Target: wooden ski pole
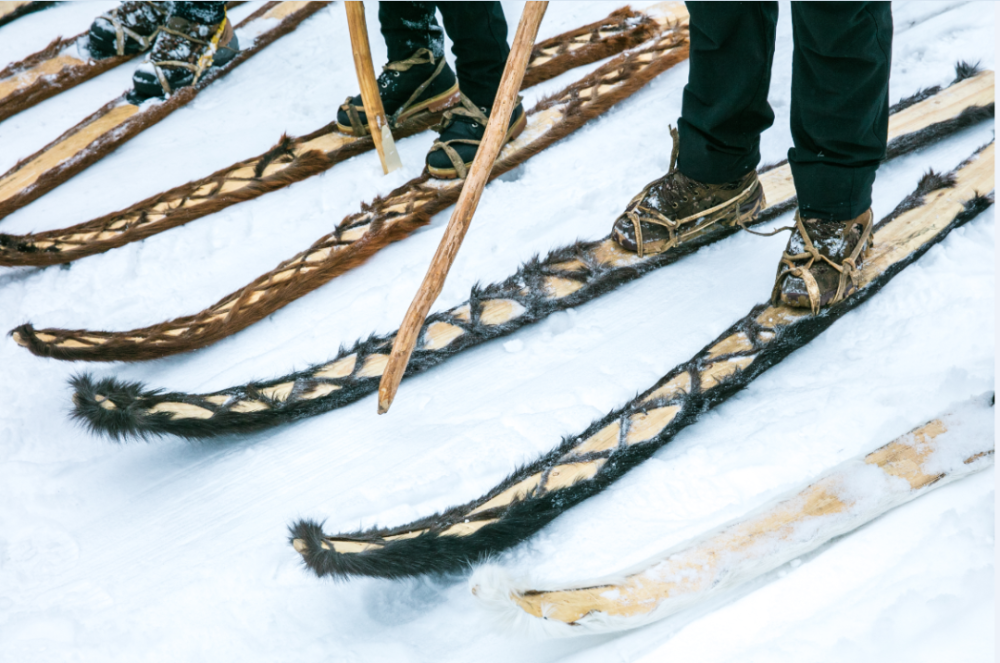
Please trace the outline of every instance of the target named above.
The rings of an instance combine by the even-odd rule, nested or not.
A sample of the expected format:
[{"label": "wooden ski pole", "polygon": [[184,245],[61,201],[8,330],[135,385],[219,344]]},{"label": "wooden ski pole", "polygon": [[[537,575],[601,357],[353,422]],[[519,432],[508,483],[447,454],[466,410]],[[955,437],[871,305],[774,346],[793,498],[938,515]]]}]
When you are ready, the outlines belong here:
[{"label": "wooden ski pole", "polygon": [[388,123],[378,88],[373,67],[365,17],[363,2],[357,1],[346,1],[345,6],[347,15],[352,51],[361,92],[361,96],[371,135],[378,153],[384,173],[387,174],[401,167],[401,163]]},{"label": "wooden ski pole", "polygon": [[392,403],[428,312],[442,290],[444,282],[471,222],[482,192],[503,142],[541,20],[546,10],[548,1],[528,1],[525,6],[504,71],[484,135],[445,232],[424,279],[402,322],[380,382],[378,409],[379,415],[387,412]]}]

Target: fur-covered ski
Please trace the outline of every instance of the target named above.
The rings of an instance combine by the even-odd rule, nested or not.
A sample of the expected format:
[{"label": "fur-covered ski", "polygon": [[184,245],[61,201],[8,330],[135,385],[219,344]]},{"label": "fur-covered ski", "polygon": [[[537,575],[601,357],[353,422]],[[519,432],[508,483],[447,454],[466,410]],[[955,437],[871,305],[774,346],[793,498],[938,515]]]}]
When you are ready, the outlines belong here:
[{"label": "fur-covered ski", "polygon": [[[70,38],[57,38],[44,49],[0,70],[0,122],[41,102],[122,64],[139,54],[115,56],[99,60],[93,58],[89,50],[89,39],[87,31]],[[242,2],[231,2],[227,4],[231,8]],[[35,4],[53,4],[49,3],[30,3]]]},{"label": "fur-covered ski", "polygon": [[565,439],[549,454],[518,470],[485,495],[473,501],[401,526],[334,535],[324,534],[320,524],[306,519],[291,526],[291,543],[317,575],[398,577],[437,572],[456,572],[523,541],[568,509],[603,490],[672,440],[676,434],[740,390],[796,349],[803,347],[842,316],[865,302],[903,269],[951,232],[992,205],[994,185],[994,146],[992,142],[944,177],[929,172],[912,194],[875,227],[873,248],[864,264],[856,292],[840,303],[817,313],[761,303],[688,361],[678,366],[633,401],[593,423],[582,434]]},{"label": "fur-covered ski", "polygon": [[[333,360],[274,380],[252,383],[208,394],[163,393],[111,378],[95,381],[85,375],[74,378],[76,415],[95,431],[119,437],[171,434],[189,437],[205,437],[248,432],[331,411],[354,402],[376,390],[388,350],[396,334],[370,338],[340,351]],[[642,258],[620,253],[611,239],[577,244],[554,251],[545,260],[533,260],[504,282],[473,290],[469,300],[454,308],[428,317],[408,369],[407,376],[427,370],[470,348],[508,334],[543,319],[554,312],[581,305],[651,271],[670,264],[699,247],[733,233],[734,229],[720,227],[715,234],[706,234],[664,254]],[[992,72],[985,72],[975,79],[963,81],[924,98],[920,104],[904,104],[891,120],[890,157],[927,145],[976,120],[993,118]],[[767,199],[775,204],[763,214],[772,217],[771,209],[782,209],[794,199],[786,165],[762,174]]]},{"label": "fur-covered ski", "polygon": [[498,566],[478,568],[471,581],[473,593],[504,620],[531,631],[560,636],[624,630],[662,619],[764,574],[866,524],[886,512],[943,485],[991,467],[994,460],[994,436],[992,394],[970,400],[948,414],[923,425],[872,452],[841,463],[807,485],[716,530],[679,545],[634,568],[611,577],[576,583],[571,588],[533,589],[511,581]]},{"label": "fur-covered ski", "polygon": [[124,93],[101,108],[36,153],[22,160],[0,178],[0,219],[33,201],[99,160],[135,136],[191,101],[203,89],[225,75],[282,36],[292,31],[304,20],[325,6],[326,2],[270,2],[236,26],[238,37],[242,32],[241,51],[224,66],[207,69],[197,84],[182,88],[165,100],[151,100],[137,106],[128,102]]},{"label": "fur-covered ski", "polygon": [[5,1],[0,2],[0,26],[3,26],[25,15],[53,6],[57,2],[46,2],[21,0]]},{"label": "fur-covered ski", "polygon": [[[137,241],[318,174],[355,155],[374,149],[371,137],[358,138],[338,133],[335,122],[299,138],[283,137],[273,148],[254,158],[242,161],[206,177],[153,196],[126,209],[63,229],[24,235],[0,235],[0,266],[43,266],[65,263]],[[617,10],[604,19],[538,43],[533,51],[521,89],[543,82],[578,66],[595,62],[650,40],[668,26],[671,14],[671,2],[634,12],[627,7]],[[442,113],[425,112],[392,127],[396,140],[424,130],[440,120]]]},{"label": "fur-covered ski", "polygon": [[[57,330],[35,331],[29,324],[12,331],[15,340],[36,354],[62,359],[95,361],[152,359],[203,347],[243,329],[357,265],[388,244],[405,237],[457,200],[464,180],[433,180],[424,174],[344,219],[336,229],[302,252],[202,312],[141,329],[124,332],[104,332]],[[688,57],[686,14],[682,5],[675,5],[685,21],[665,31],[642,47],[616,58],[560,92],[539,102],[528,114],[527,127],[519,137],[504,147],[491,173],[491,179],[505,173],[602,114],[621,100],[630,96],[663,71]],[[270,165],[277,171],[288,163],[277,160]]]}]

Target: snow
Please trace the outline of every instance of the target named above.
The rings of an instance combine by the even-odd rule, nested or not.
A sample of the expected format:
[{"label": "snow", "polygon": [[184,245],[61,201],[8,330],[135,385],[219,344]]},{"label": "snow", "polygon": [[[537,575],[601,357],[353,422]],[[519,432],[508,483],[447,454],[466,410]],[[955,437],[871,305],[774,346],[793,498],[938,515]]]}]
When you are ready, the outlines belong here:
[{"label": "snow", "polygon": [[[450,210],[404,241],[238,335],[196,353],[135,365],[77,366],[34,357],[4,337],[0,350],[0,661],[274,660],[413,661],[993,661],[994,475],[987,471],[939,489],[760,579],[680,615],[622,635],[541,641],[507,631],[478,606],[464,577],[334,582],[309,575],[287,542],[286,525],[298,517],[325,518],[328,531],[401,523],[479,496],[510,472],[642,391],[767,297],[786,237],[734,236],[582,307],[470,352],[402,385],[390,414],[376,418],[374,396],[342,410],[255,435],[204,444],[168,439],[119,446],[89,435],[70,421],[68,376],[85,369],[173,390],[203,392],[287,373],[332,357],[340,344],[397,328],[442,235]],[[559,518],[530,542],[493,560],[510,573],[554,584],[616,572],[744,514],[845,460],[879,446],[994,385],[994,214],[992,209],[952,234],[871,300],[721,406],[611,488]],[[28,320],[42,326],[123,330],[198,311],[305,247],[365,202],[417,175],[433,134],[397,141],[404,168],[383,178],[377,156],[364,154],[304,182],[63,269],[7,269],[0,274],[0,318],[8,329]],[[357,86],[342,7],[333,4],[199,95],[197,99],[77,177],[1,222],[7,234],[58,228],[96,217],[267,150],[283,132],[299,136],[326,124]],[[687,67],[683,64],[661,75],[635,96],[487,188],[435,311],[462,303],[473,284],[500,281],[531,256],[582,238],[602,238],[631,196],[666,170]],[[994,64],[994,8],[987,3],[929,2],[897,4],[891,101],[951,80],[956,59]],[[125,65],[0,124],[0,171],[35,151],[127,88],[132,69]],[[876,219],[886,215],[914,187],[925,169],[950,170],[994,135],[989,123],[881,168],[874,192]],[[39,49],[58,34],[77,34],[110,2],[63,4],[0,28],[0,67]],[[762,138],[763,163],[781,160],[788,147],[791,34],[788,5],[782,4],[771,94],[777,122]],[[603,17],[618,3],[551,3],[539,39]],[[592,64],[524,93],[526,107],[596,67]],[[375,65],[385,62],[373,3],[367,4]],[[521,3],[504,2],[512,38]],[[261,6],[253,1],[230,12],[237,22]]]}]

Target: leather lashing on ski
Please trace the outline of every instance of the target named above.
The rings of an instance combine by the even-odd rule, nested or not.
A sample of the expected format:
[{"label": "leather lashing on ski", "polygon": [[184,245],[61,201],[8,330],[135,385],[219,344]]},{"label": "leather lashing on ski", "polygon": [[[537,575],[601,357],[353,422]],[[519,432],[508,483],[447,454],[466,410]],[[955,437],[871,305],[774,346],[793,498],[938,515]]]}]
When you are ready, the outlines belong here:
[{"label": "leather lashing on ski", "polygon": [[[751,383],[757,377],[820,334],[842,316],[855,309],[950,232],[991,206],[994,183],[994,147],[992,142],[944,177],[929,172],[911,195],[875,227],[873,250],[863,265],[857,291],[845,300],[814,315],[808,310],[760,304],[685,363],[676,367],[630,403],[593,423],[581,434],[566,439],[547,455],[517,471],[481,498],[402,526],[339,534],[325,534],[318,523],[306,519],[291,526],[291,543],[317,575],[400,577],[437,572],[455,572],[524,541],[560,514],[607,487],[672,440],[677,433]],[[513,292],[496,321],[521,313]]]},{"label": "leather lashing on ski", "polygon": [[[342,349],[332,360],[274,380],[254,382],[208,394],[165,393],[111,378],[95,381],[84,375],[74,378],[76,415],[95,431],[117,437],[171,434],[189,437],[205,437],[253,431],[328,412],[354,402],[377,390],[382,365],[396,335],[373,336]],[[467,301],[447,311],[430,315],[424,323],[421,339],[408,365],[407,377],[435,367],[463,351],[510,334],[562,310],[580,306],[650,272],[673,263],[701,247],[737,232],[733,228],[718,226],[712,231],[660,255],[640,258],[620,250],[610,237],[594,242],[582,242],[553,251],[545,258],[530,261],[504,282],[474,289]],[[957,115],[943,119],[918,107],[912,111],[932,123],[915,127],[915,134],[898,135],[890,144],[890,153],[900,155],[899,143],[911,151],[951,134],[941,129],[942,125],[954,129],[965,124],[956,120],[984,114],[991,119],[993,112],[972,104],[951,109]],[[786,178],[763,174],[767,199],[779,207],[783,205],[769,182],[783,183]],[[923,109],[932,109],[943,105],[931,98]],[[976,95],[966,101],[977,102]]]},{"label": "leather lashing on ski", "polygon": [[[338,133],[334,122],[300,138],[283,137],[275,146],[260,156],[242,161],[209,176],[156,195],[123,210],[63,229],[24,235],[0,235],[0,266],[43,266],[64,263],[134,242],[320,173],[353,156],[374,149],[371,137],[358,138]],[[579,66],[599,60],[650,40],[670,24],[670,3],[648,7],[642,14],[623,7],[602,20],[541,42],[535,47],[522,85],[524,89]],[[440,121],[443,113],[425,113],[392,128],[396,140],[427,129]]]},{"label": "leather lashing on ski", "polygon": [[[141,329],[125,332],[103,332],[56,330],[35,331],[29,324],[12,331],[15,340],[39,355],[63,359],[100,361],[151,359],[202,347],[239,331],[355,266],[386,245],[408,235],[457,200],[463,180],[432,180],[424,174],[344,219],[334,231],[247,286],[200,313]],[[653,40],[649,45],[616,58],[560,92],[540,102],[528,114],[528,125],[520,136],[504,147],[491,173],[491,180],[509,171],[637,91],[658,74],[687,57],[687,28],[678,26]]]},{"label": "leather lashing on ski", "polygon": [[0,2],[0,27],[28,14],[54,6],[56,2],[48,2],[14,1],[5,0]]},{"label": "leather lashing on ski", "polygon": [[225,65],[208,69],[196,85],[181,88],[162,102],[150,101],[141,107],[128,103],[125,94],[107,104],[36,153],[22,160],[0,178],[0,219],[26,205],[96,162],[138,134],[191,101],[203,89],[235,68],[282,36],[292,31],[304,20],[325,6],[326,2],[270,2],[236,26],[237,31],[246,28],[257,21],[277,24],[261,33]]},{"label": "leather lashing on ski", "polygon": [[[963,421],[946,415],[921,426],[870,453],[843,462],[799,491],[758,509],[736,521],[665,552],[619,579],[580,583],[579,588],[547,590],[519,589],[485,571],[472,590],[478,597],[516,619],[529,615],[545,623],[537,624],[553,635],[571,635],[633,628],[669,616],[808,553],[837,536],[850,532],[880,515],[935,488],[987,468],[993,465],[994,445],[990,436],[971,436],[961,428]],[[979,398],[963,405],[966,411],[973,408],[993,412],[989,399]]]},{"label": "leather lashing on ski", "polygon": [[[98,60],[84,53],[88,31],[70,38],[57,38],[44,49],[0,70],[0,122],[62,92],[127,62],[142,53],[114,56]],[[230,2],[226,5],[231,9],[243,2]]]}]

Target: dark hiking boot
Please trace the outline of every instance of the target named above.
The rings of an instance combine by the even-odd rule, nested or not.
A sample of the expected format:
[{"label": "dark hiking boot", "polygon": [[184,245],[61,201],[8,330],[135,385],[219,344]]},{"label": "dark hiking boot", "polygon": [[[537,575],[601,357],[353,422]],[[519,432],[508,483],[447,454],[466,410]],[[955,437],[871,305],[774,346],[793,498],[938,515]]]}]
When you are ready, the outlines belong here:
[{"label": "dark hiking boot", "polygon": [[214,24],[196,22],[174,14],[161,29],[147,59],[133,74],[133,88],[128,97],[130,103],[137,104],[149,98],[166,96],[180,88],[196,84],[206,70],[212,66],[222,66],[231,60],[239,51],[239,45],[231,24],[227,17]]},{"label": "dark hiking boot", "polygon": [[670,167],[666,175],[648,184],[631,200],[626,209],[614,222],[611,236],[625,250],[637,253],[639,257],[659,254],[691,240],[718,224],[745,226],[766,204],[763,188],[753,170],[737,180],[720,184],[706,184],[687,177],[676,168],[679,146],[678,130],[671,126],[670,131],[673,142]]},{"label": "dark hiking boot", "polygon": [[872,245],[873,214],[870,209],[854,219],[834,222],[811,219],[803,220],[796,214],[796,224],[780,262],[771,302],[797,308],[810,308],[814,314],[822,307],[836,304],[852,294],[860,282],[862,264]]},{"label": "dark hiking boot", "polygon": [[129,55],[142,52],[150,48],[161,27],[167,21],[168,11],[164,2],[128,1],[95,19],[89,30],[88,49],[92,57],[99,60],[118,55]]},{"label": "dark hiking boot", "polygon": [[[431,148],[426,158],[427,171],[433,178],[444,179],[465,178],[481,143],[489,118],[489,110],[484,107],[477,107],[466,97],[462,95],[462,105],[446,112],[442,123],[434,128],[440,131],[440,135]],[[526,127],[526,116],[522,105],[519,100],[512,113],[503,145],[517,137]]]},{"label": "dark hiking boot", "polygon": [[[436,60],[430,50],[423,48],[416,50],[408,59],[387,63],[377,80],[384,109],[391,125],[398,125],[422,112],[439,112],[458,103],[460,94],[457,79],[454,73],[442,58]],[[339,110],[337,116],[338,129],[343,133],[356,136],[369,135],[368,122],[360,94],[346,100]]]}]

